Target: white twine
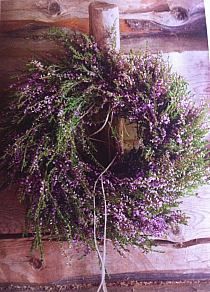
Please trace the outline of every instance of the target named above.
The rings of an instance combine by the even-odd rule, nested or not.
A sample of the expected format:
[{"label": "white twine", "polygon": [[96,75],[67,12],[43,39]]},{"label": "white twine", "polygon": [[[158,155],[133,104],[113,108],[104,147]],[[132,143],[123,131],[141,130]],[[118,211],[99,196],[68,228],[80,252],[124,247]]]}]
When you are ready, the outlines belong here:
[{"label": "white twine", "polygon": [[[104,186],[103,177],[104,173],[106,173],[116,159],[116,155],[114,158],[104,171],[100,174],[94,185],[94,195],[93,199],[94,215],[94,227],[93,225],[94,233],[94,242],[95,246],[101,265],[101,281],[99,286],[97,290],[97,292],[100,292],[101,288],[103,288],[103,292],[107,292],[106,281],[105,283],[106,267],[106,251],[107,231],[107,207],[106,196]],[[101,256],[97,240],[96,231],[96,207],[95,192],[97,184],[100,179],[101,183],[101,187],[103,196],[104,204],[104,225],[103,252],[103,256]]]}]

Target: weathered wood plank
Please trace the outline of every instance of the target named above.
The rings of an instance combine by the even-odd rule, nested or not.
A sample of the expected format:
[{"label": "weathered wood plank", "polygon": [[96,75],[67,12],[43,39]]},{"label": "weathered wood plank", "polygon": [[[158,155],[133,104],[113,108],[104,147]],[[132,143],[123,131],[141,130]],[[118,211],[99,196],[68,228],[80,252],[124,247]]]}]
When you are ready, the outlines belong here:
[{"label": "weathered wood plank", "polygon": [[[40,1],[26,0],[27,1],[21,0],[17,1],[13,0],[8,0],[3,3],[2,12],[2,19],[10,20],[25,19],[45,19],[49,20],[55,18],[71,17],[86,18],[88,17],[88,7],[92,0],[84,1],[71,1],[70,5],[68,0],[52,1],[44,0]],[[135,2],[131,0],[127,1],[122,1],[119,0],[115,1],[105,1],[109,3],[116,4],[119,8],[121,13],[126,13],[141,12],[145,12],[153,10],[156,11],[162,11],[168,9],[167,1],[163,0],[159,1],[155,0],[149,1],[141,0]]]},{"label": "weathered wood plank", "polygon": [[11,21],[3,21],[3,19],[0,23],[0,31],[8,33],[9,32],[15,32],[19,33],[21,31],[27,30],[31,29],[33,31],[34,29],[38,29],[41,27],[49,28],[50,27],[58,27],[69,28],[69,29],[87,33],[89,32],[89,20],[86,18],[72,18],[70,19],[57,21],[50,23],[41,21],[27,20],[15,21],[17,20]]},{"label": "weathered wood plank", "polygon": [[161,36],[157,35],[153,36],[147,36],[141,37],[137,34],[130,35],[124,32],[121,36],[121,47],[123,52],[128,53],[132,49],[135,53],[141,49],[149,48],[153,53],[162,52],[164,53],[177,52],[181,53],[185,51],[207,51],[208,47],[207,38],[198,34],[196,35],[185,35],[183,36],[179,35]]},{"label": "weathered wood plank", "polygon": [[181,75],[185,78],[189,85],[189,90],[195,95],[193,100],[198,101],[202,98],[206,98],[209,103],[210,99],[210,66],[208,58],[208,51],[186,51],[181,53],[175,52],[171,52],[167,55],[166,53],[166,58],[169,58],[169,62],[172,66],[174,72],[176,72]]},{"label": "weathered wood plank", "polygon": [[[196,69],[198,65],[201,70],[199,79],[203,84],[208,83],[209,67],[206,65],[208,60],[206,58],[207,54],[207,40],[205,37],[197,36],[180,36],[162,37],[131,38],[123,35],[121,39],[121,45],[122,51],[126,53],[131,49],[135,51],[149,47],[152,52],[162,51],[165,52],[173,52],[171,55],[171,60],[174,64],[175,68],[179,70],[181,74],[189,75],[188,79],[190,83],[192,79],[194,74],[193,65]],[[11,81],[9,77],[23,69],[25,65],[32,57],[36,58],[49,57],[50,54],[57,54],[60,52],[58,47],[52,42],[43,38],[42,34],[47,32],[48,26],[41,24],[27,24],[21,29],[14,32],[6,33],[0,35],[1,42],[0,55],[0,60],[1,64],[0,69],[1,88],[7,88],[7,86]],[[193,82],[193,86],[196,86],[197,78]],[[190,51],[190,53],[185,53],[182,51]],[[206,53],[202,53],[205,49]],[[194,60],[191,62],[191,57]],[[175,52],[181,52],[176,54]],[[190,65],[190,71],[188,69]],[[199,49],[200,53],[197,52]]]},{"label": "weathered wood plank", "polygon": [[[12,282],[21,283],[47,283],[59,281],[64,281],[75,277],[92,276],[100,274],[100,268],[96,253],[92,252],[84,257],[85,248],[76,244],[69,248],[66,243],[52,242],[45,241],[44,246],[45,258],[43,264],[40,260],[38,253],[30,254],[31,241],[26,239],[19,239],[17,240],[0,240],[0,260],[1,264],[0,275],[0,279],[1,283],[8,283]],[[132,248],[122,257],[113,247],[108,241],[107,254],[107,272],[112,275],[122,273],[141,273],[152,272],[169,273],[198,273],[209,274],[210,270],[210,244],[204,245],[194,246],[178,250],[168,246],[158,248],[159,252],[154,252],[146,254],[142,253],[138,248]]]},{"label": "weathered wood plank", "polygon": [[[6,102],[8,94],[7,92],[10,84],[15,81],[11,78],[19,74],[22,74],[22,72],[25,68],[25,65],[33,58],[51,58],[53,56],[61,54],[61,49],[53,42],[42,38],[38,39],[33,37],[36,33],[33,34],[33,30],[29,30],[26,34],[24,29],[24,33],[19,38],[17,34],[11,35],[11,33],[8,35],[0,35],[1,48],[0,49],[0,93],[1,107],[5,101]],[[44,30],[40,29],[42,32]]]},{"label": "weathered wood plank", "polygon": [[[176,26],[171,26],[163,25],[154,21],[147,20],[131,19],[126,20],[120,19],[120,27],[121,35],[125,34],[125,36],[136,37],[134,36],[143,37],[159,37],[168,36],[166,37],[183,35],[192,34],[196,37],[198,37],[198,34],[202,36],[206,36],[206,25],[204,17],[199,17],[191,20],[182,25]],[[27,27],[32,26],[43,26],[64,27],[73,30],[82,32],[87,33],[89,32],[89,20],[85,18],[84,19],[75,18],[71,19],[58,21],[52,23],[40,22],[36,22],[28,20],[20,21],[2,21],[0,29],[3,32],[7,32],[14,31],[23,30]]]},{"label": "weathered wood plank", "polygon": [[167,238],[174,241],[179,242],[183,242],[189,240],[201,238],[210,238],[210,230],[209,226],[210,222],[210,186],[206,186],[200,187],[197,192],[197,196],[189,196],[184,198],[181,208],[187,215],[189,217],[187,225],[181,225],[178,229],[171,232],[170,233]]},{"label": "weathered wood plank", "polygon": [[[120,24],[121,32],[147,34],[151,33],[155,34],[159,33],[164,34],[177,34],[201,32],[206,33],[206,26],[203,0],[188,1],[190,0],[176,2],[178,1],[165,0],[159,1],[155,0],[151,1],[142,0],[138,1],[129,1],[123,2],[120,0],[116,1],[108,1],[108,3],[114,3],[119,6],[121,23]],[[38,21],[52,24],[58,26],[64,26],[88,32],[88,6],[92,1],[73,1],[70,6],[67,0],[48,1],[50,0],[34,1],[29,0],[25,1],[18,1],[10,0],[8,1],[3,1],[2,10],[2,21],[16,21]]]},{"label": "weathered wood plank", "polygon": [[[25,19],[47,21],[54,21],[55,19],[68,18],[88,18],[88,7],[92,0],[88,0],[86,1],[82,0],[78,1],[76,0],[72,0],[70,4],[68,0],[21,0],[17,1],[13,0],[2,1],[2,20],[21,20]],[[188,0],[181,1],[173,0],[149,0],[151,1],[144,0],[140,0],[136,1],[130,0],[125,1],[121,0],[107,0],[106,3],[116,4],[119,8],[122,17],[124,18],[124,14],[128,14],[152,12],[160,12],[167,11],[171,10],[175,16],[175,17],[180,16],[180,13],[184,14],[183,9],[187,13],[192,14],[204,8],[203,0],[196,0],[192,1]],[[178,9],[182,9],[181,11]]]},{"label": "weathered wood plank", "polygon": [[206,34],[206,24],[204,12],[205,11],[198,13],[191,16],[185,21],[181,21],[176,19],[170,14],[168,12],[164,12],[157,14],[146,13],[129,15],[125,16],[126,18],[125,22],[130,30],[131,31],[138,32],[145,35],[148,34],[162,34],[160,35],[171,34],[196,33],[201,33]]},{"label": "weathered wood plank", "polygon": [[[197,87],[198,94],[203,94],[206,88],[207,92],[209,92],[208,86],[209,82],[209,68],[207,65],[207,38],[200,36],[182,36],[160,37],[146,37],[142,38],[138,37],[132,38],[127,35],[122,35],[121,40],[121,50],[126,53],[131,49],[135,51],[149,47],[152,52],[162,51],[165,52],[172,52],[171,57],[175,67],[179,70],[180,65],[180,73],[184,72],[189,82],[193,84],[193,87]],[[32,58],[50,58],[51,55],[57,55],[62,53],[59,47],[52,42],[43,38],[43,33],[47,33],[49,26],[45,24],[38,23],[40,24],[26,23],[24,27],[13,32],[2,33],[0,36],[1,43],[0,54],[0,95],[1,103],[7,100],[6,93],[8,89],[8,85],[12,82],[11,77],[20,73],[25,68],[25,64]],[[196,75],[197,65],[199,68],[199,72],[200,76],[198,80]],[[191,51],[188,55],[182,51]],[[200,85],[204,86],[201,93],[200,89]],[[201,53],[197,53],[198,49]],[[191,57],[194,60],[191,62]],[[180,53],[176,54],[175,51]],[[196,63],[195,66],[192,64]]]},{"label": "weathered wood plank", "polygon": [[[209,226],[210,218],[210,186],[206,185],[198,189],[197,196],[190,196],[183,199],[183,203],[180,208],[186,213],[189,218],[187,225],[181,225],[178,229],[170,231],[167,237],[162,238],[163,242],[156,241],[160,246],[168,243],[163,240],[169,240],[168,244],[172,244],[181,243],[191,240],[196,239],[197,241],[189,243],[185,245],[190,245],[199,244],[199,240],[204,237],[204,240],[200,243],[208,243],[207,238],[210,238],[210,230]],[[25,220],[24,221],[25,214],[25,210],[24,206],[20,204],[17,198],[16,193],[16,189],[14,188],[12,189],[8,189],[0,193],[0,236],[5,238],[5,234],[6,235],[11,238],[10,234],[15,237],[15,234],[20,237],[24,230]]]}]

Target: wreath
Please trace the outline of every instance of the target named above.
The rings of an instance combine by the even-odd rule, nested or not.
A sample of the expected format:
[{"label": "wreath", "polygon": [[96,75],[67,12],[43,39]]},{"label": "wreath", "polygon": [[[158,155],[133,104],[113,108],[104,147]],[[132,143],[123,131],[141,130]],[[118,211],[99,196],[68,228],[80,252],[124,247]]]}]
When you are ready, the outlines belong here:
[{"label": "wreath", "polygon": [[[6,148],[1,160],[1,167],[8,170],[8,182],[18,183],[19,197],[27,203],[27,224],[34,235],[33,247],[42,247],[42,235],[47,234],[49,238],[82,241],[93,250],[96,242],[101,242],[107,237],[118,247],[124,247],[130,244],[138,246],[145,250],[150,250],[154,238],[162,236],[173,226],[182,223],[186,223],[186,216],[177,208],[183,195],[190,193],[207,180],[208,163],[205,136],[207,129],[204,107],[194,105],[190,99],[186,83],[183,78],[171,72],[170,66],[163,59],[161,55],[153,55],[148,51],[124,55],[111,49],[100,49],[92,38],[82,34],[69,35],[53,31],[50,36],[64,46],[64,53],[53,62],[32,60],[28,66],[27,72],[13,86],[13,99],[4,115],[1,123],[5,133],[3,141]],[[133,146],[128,149],[123,145],[123,138],[127,125],[131,125],[138,137]]]}]

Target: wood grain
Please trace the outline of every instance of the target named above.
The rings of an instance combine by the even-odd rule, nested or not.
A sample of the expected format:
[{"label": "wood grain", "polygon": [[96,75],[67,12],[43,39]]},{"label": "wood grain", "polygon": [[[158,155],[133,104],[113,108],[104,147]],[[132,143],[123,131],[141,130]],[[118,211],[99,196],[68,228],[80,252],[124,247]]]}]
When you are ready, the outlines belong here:
[{"label": "wood grain", "polygon": [[[50,21],[50,19],[60,18],[69,17],[88,18],[88,7],[92,0],[84,1],[71,1],[71,7],[68,0],[58,1],[52,1],[42,0],[44,1],[21,0],[17,1],[13,0],[7,0],[2,6],[2,20],[17,20],[30,19],[43,20]],[[121,13],[128,12],[126,13],[141,12],[145,12],[153,10],[160,11],[168,9],[167,1],[148,1],[142,0],[134,2],[130,0],[128,1],[107,1],[108,3],[112,3],[116,4],[119,8]]]},{"label": "wood grain", "polygon": [[17,21],[19,20],[9,21],[3,21],[3,19],[0,23],[0,31],[3,32],[15,32],[19,33],[21,31],[32,29],[32,32],[34,29],[38,29],[41,27],[49,28],[50,27],[56,27],[69,28],[69,29],[87,33],[89,32],[89,19],[85,18],[71,18],[71,19],[56,21],[51,23],[40,21],[29,20],[25,20]]},{"label": "wood grain", "polygon": [[210,101],[210,66],[208,58],[208,51],[202,52],[204,51],[186,51],[181,54],[177,52],[172,52],[168,54],[170,63],[174,71],[180,74],[186,79],[189,84],[189,88],[192,93],[195,94],[194,99],[196,102],[202,98],[207,98],[208,101]]},{"label": "wood grain", "polygon": [[167,12],[160,13],[154,15],[150,13],[141,14],[127,15],[125,22],[128,26],[132,32],[138,32],[145,35],[150,34],[163,34],[161,35],[170,34],[197,33],[201,33],[206,34],[206,24],[204,11],[195,14],[191,16],[184,21],[175,20],[172,15]]},{"label": "wood grain", "polygon": [[190,52],[199,51],[208,51],[208,45],[206,36],[203,36],[199,34],[195,35],[169,35],[165,36],[161,35],[161,36],[157,35],[140,37],[138,34],[132,34],[122,33],[121,36],[121,48],[123,52],[128,53],[131,49],[136,52],[142,49],[148,48],[154,53],[160,52],[165,53],[176,52],[181,53],[185,51],[192,51]]},{"label": "wood grain", "polygon": [[[141,0],[136,2],[131,0],[127,1],[117,0],[119,1],[108,1],[108,3],[114,3],[119,7],[120,13],[120,26],[122,32],[145,34],[157,33],[166,34],[182,34],[187,32],[192,33],[201,32],[206,33],[206,28],[204,6],[203,0],[185,1],[176,1],[166,0],[159,1],[155,0],[151,1]],[[2,25],[5,21],[10,23],[10,27],[14,27],[14,21],[19,26],[21,22],[33,21],[45,23],[50,23],[56,26],[64,26],[88,32],[88,7],[91,1],[71,1],[71,6],[67,0],[46,0],[34,1],[30,0],[24,1],[7,0],[2,2]]]},{"label": "wood grain", "polygon": [[199,188],[196,197],[190,196],[184,198],[182,206],[182,210],[189,216],[188,224],[180,226],[179,230],[177,230],[176,234],[171,233],[168,238],[181,242],[198,238],[206,237],[210,237],[210,230],[209,226],[210,218],[210,187],[206,185]]},{"label": "wood grain", "polygon": [[[55,19],[68,18],[88,18],[88,7],[92,0],[82,0],[78,1],[76,0],[72,0],[70,4],[68,0],[21,0],[17,1],[13,0],[2,1],[2,20],[25,20],[29,19],[45,21],[54,21]],[[181,1],[171,0],[140,0],[136,1],[130,0],[125,1],[121,0],[107,0],[106,3],[116,4],[119,8],[122,18],[125,18],[125,14],[144,13],[151,12],[159,12],[170,11],[174,12],[176,18],[179,12],[174,9],[180,8],[185,9],[187,13],[192,14],[204,8],[203,0],[196,0],[192,1],[188,0]]]},{"label": "wood grain", "polygon": [[[57,55],[62,54],[62,50],[55,43],[45,39],[42,37],[36,39],[36,28],[34,33],[33,30],[30,26],[30,30],[26,29],[21,35],[21,36],[15,33],[13,35],[12,33],[4,35],[2,33],[0,36],[1,45],[0,50],[0,96],[1,106],[8,101],[8,92],[9,86],[14,80],[13,78],[18,75],[21,75],[25,69],[26,64],[32,59],[41,58],[52,58]],[[39,28],[40,34],[47,29]]]},{"label": "wood grain", "polygon": [[[199,35],[195,36],[177,36],[163,37],[157,36],[140,38],[136,36],[132,38],[125,34],[123,34],[121,40],[121,48],[123,52],[127,53],[131,48],[134,52],[149,47],[153,53],[160,51],[167,53],[171,52],[171,61],[177,70],[182,74],[184,74],[193,87],[199,91],[201,83],[203,84],[203,90],[209,92],[208,86],[209,66],[207,66],[207,38]],[[43,33],[47,33],[49,26],[45,24],[41,24],[25,23],[24,27],[9,32],[1,33],[0,38],[1,42],[0,53],[0,84],[2,99],[11,81],[10,77],[21,72],[25,68],[25,64],[32,58],[41,58],[46,57],[48,58],[52,55],[60,54],[61,52],[58,46],[43,37]],[[198,80],[194,69],[198,66],[200,76]],[[187,53],[183,51],[189,51]]]},{"label": "wood grain", "polygon": [[[92,276],[100,274],[100,268],[96,253],[92,252],[85,256],[85,248],[76,244],[69,247],[66,243],[52,242],[44,242],[45,261],[41,263],[38,253],[30,254],[31,241],[26,239],[21,239],[17,240],[0,240],[0,283],[7,283],[13,282],[24,283],[50,283],[58,281],[65,281],[75,277]],[[127,273],[146,273],[160,272],[159,278],[162,273],[198,273],[209,274],[210,270],[210,244],[190,247],[178,250],[168,247],[158,247],[159,252],[155,252],[147,254],[143,253],[136,248],[130,248],[130,252],[125,253],[122,257],[113,247],[108,241],[107,254],[107,272],[112,275]],[[149,279],[147,273],[145,278]]]}]

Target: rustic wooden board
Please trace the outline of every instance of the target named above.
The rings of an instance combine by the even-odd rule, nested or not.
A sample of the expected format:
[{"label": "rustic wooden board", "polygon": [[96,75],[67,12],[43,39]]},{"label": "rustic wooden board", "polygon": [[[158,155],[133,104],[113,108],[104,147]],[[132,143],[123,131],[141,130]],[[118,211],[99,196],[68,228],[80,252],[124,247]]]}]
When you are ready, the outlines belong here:
[{"label": "rustic wooden board", "polygon": [[185,51],[207,51],[208,47],[207,38],[203,36],[198,34],[194,35],[186,35],[182,36],[180,35],[162,36],[156,35],[158,36],[148,36],[140,37],[137,35],[121,34],[121,47],[123,52],[127,53],[131,49],[135,52],[141,49],[149,48],[153,53],[159,52],[168,53],[172,52],[176,52],[181,53]]},{"label": "rustic wooden board", "polygon": [[179,229],[169,233],[168,239],[177,242],[181,242],[181,243],[185,242],[189,240],[203,238],[210,238],[210,230],[209,226],[210,222],[210,186],[207,185],[199,188],[196,196],[189,196],[184,198],[181,208],[189,217],[187,225],[180,225]]},{"label": "rustic wooden board", "polygon": [[[53,21],[56,19],[65,18],[88,18],[88,7],[92,0],[81,0],[79,1],[73,0],[70,4],[68,0],[21,0],[17,1],[13,0],[2,1],[2,20],[24,20],[22,19]],[[144,0],[140,0],[136,1],[130,0],[125,1],[121,0],[107,0],[108,3],[116,4],[119,8],[122,18],[126,14],[144,13],[151,12],[151,11],[155,13],[160,12],[170,11],[171,9],[175,13],[174,9],[180,7],[185,10],[189,13],[192,14],[203,9],[204,5],[203,0],[196,0],[192,1],[188,0],[149,0],[151,1]],[[177,13],[180,11],[176,11]]]},{"label": "rustic wooden board", "polygon": [[206,97],[210,102],[210,65],[208,59],[208,51],[203,52],[203,51],[186,51],[180,54],[173,52],[168,54],[170,63],[174,71],[180,74],[187,80],[189,84],[189,88],[192,93],[196,95],[194,99],[199,100]]},{"label": "rustic wooden board", "polygon": [[[112,1],[110,0],[109,3],[114,3],[118,5],[120,11],[121,27],[121,32],[145,34],[182,34],[188,32],[201,32],[206,33],[206,28],[204,6],[203,0],[196,0],[192,1],[188,0],[182,1],[166,0],[156,1],[158,0],[148,1],[144,0],[134,1],[131,0],[127,1],[118,0]],[[88,7],[91,1],[72,1],[70,6],[68,0],[46,0],[34,1],[30,0],[24,1],[7,0],[2,2],[2,12],[1,16],[2,24],[3,25],[5,21],[10,22],[9,28],[13,30],[16,26],[20,27],[22,25],[32,21],[38,21],[44,23],[50,23],[57,26],[63,26],[88,32]]]},{"label": "rustic wooden board", "polygon": [[[25,66],[31,59],[42,58],[51,58],[56,55],[62,54],[61,50],[55,43],[48,40],[42,38],[38,39],[35,36],[33,39],[33,31],[29,31],[26,29],[21,35],[15,34],[10,33],[9,35],[5,34],[0,34],[0,41],[1,45],[0,50],[0,94],[1,106],[7,101],[8,97],[8,90],[9,86],[13,81],[13,77],[23,73]],[[43,32],[42,28],[39,30]],[[47,31],[44,29],[45,33]]]},{"label": "rustic wooden board", "polygon": [[[0,279],[1,283],[8,283],[12,282],[25,283],[50,283],[58,281],[70,280],[71,278],[87,276],[92,276],[100,274],[100,268],[96,253],[92,252],[84,257],[84,247],[73,246],[69,248],[66,243],[48,242],[44,242],[45,258],[43,265],[41,262],[38,254],[30,254],[31,241],[26,239],[20,239],[16,240],[0,240],[0,258],[1,262],[0,269]],[[131,273],[144,273],[148,272],[152,273],[157,272],[164,273],[201,273],[209,275],[210,259],[210,244],[190,247],[181,249],[176,249],[173,247],[163,246],[158,248],[159,252],[144,254],[136,248],[131,248],[129,253],[125,253],[123,257],[114,249],[111,244],[108,244],[107,253],[107,272],[112,275],[116,274]],[[66,255],[61,255],[63,253]]]},{"label": "rustic wooden board", "polygon": [[[184,198],[181,208],[189,217],[188,224],[186,225],[180,225],[179,229],[171,230],[168,235],[160,241],[156,241],[160,245],[164,244],[189,245],[194,245],[202,243],[208,243],[210,239],[210,230],[209,226],[210,218],[210,186],[206,185],[199,188],[196,196],[189,196]],[[25,214],[25,210],[24,205],[19,202],[17,196],[16,187],[12,188],[9,188],[4,191],[0,193],[0,239],[2,238],[21,237],[24,230],[25,220],[24,221]]]},{"label": "rustic wooden board", "polygon": [[[2,33],[0,36],[1,45],[0,50],[0,81],[1,95],[4,88],[4,92],[8,87],[8,85],[11,81],[10,77],[18,73],[24,69],[26,63],[32,58],[41,58],[45,57],[49,58],[51,54],[55,55],[62,54],[61,50],[52,42],[43,38],[43,34],[48,32],[49,27],[44,24],[37,24],[29,23],[20,29],[16,28],[16,31],[12,32],[13,31]],[[162,51],[163,52],[172,52],[171,57],[171,62],[173,61],[176,69],[180,71],[181,74],[184,73],[190,82],[195,75],[193,67],[197,68],[197,64],[201,70],[200,82],[201,82],[205,85],[208,79],[208,73],[209,67],[205,65],[207,61],[206,57],[207,53],[202,52],[207,50],[207,38],[199,35],[177,36],[178,35],[167,37],[143,37],[145,38],[136,37],[132,38],[127,35],[122,35],[121,42],[122,51],[126,53],[131,49],[135,51],[149,47],[152,52]],[[192,84],[196,87],[196,77]],[[184,53],[184,51],[188,51],[188,53]],[[179,59],[179,63],[175,61]],[[173,52],[180,52],[176,54]],[[190,65],[190,72],[188,69]]]}]

